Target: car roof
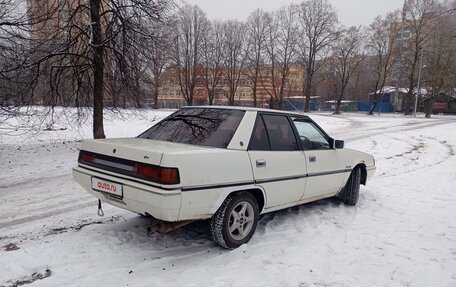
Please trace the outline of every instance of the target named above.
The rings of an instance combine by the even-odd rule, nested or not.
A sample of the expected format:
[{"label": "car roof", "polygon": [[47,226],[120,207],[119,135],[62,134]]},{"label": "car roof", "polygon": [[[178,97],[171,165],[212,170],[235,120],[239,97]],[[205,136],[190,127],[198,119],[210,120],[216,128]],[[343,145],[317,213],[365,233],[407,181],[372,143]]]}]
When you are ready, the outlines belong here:
[{"label": "car roof", "polygon": [[302,112],[296,111],[288,111],[271,109],[257,108],[252,107],[232,106],[185,106],[181,108],[199,108],[220,109],[226,109],[233,110],[250,111],[263,112],[272,113],[283,114],[299,116],[308,118],[309,117]]}]

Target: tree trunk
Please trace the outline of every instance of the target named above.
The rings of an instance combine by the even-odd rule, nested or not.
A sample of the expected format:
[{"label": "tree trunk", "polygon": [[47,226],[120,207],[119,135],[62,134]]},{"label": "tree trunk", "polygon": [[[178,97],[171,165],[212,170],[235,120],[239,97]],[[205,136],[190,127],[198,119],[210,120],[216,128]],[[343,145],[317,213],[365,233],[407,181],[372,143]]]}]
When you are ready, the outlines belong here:
[{"label": "tree trunk", "polygon": [[283,99],[282,97],[280,98],[279,99],[277,103],[278,106],[275,108],[278,110],[283,110]]},{"label": "tree trunk", "polygon": [[433,110],[433,106],[435,102],[435,97],[433,96],[431,96],[427,105],[426,106],[426,112],[425,117],[427,118],[431,118],[431,115]]},{"label": "tree trunk", "polygon": [[413,79],[410,83],[409,88],[409,90],[405,96],[404,100],[403,101],[404,114],[407,115],[411,115],[412,104],[413,94],[413,84],[414,86]]},{"label": "tree trunk", "polygon": [[192,106],[193,105],[194,97],[194,92],[195,88],[194,84],[191,84],[190,87],[189,92],[189,96],[186,102],[186,103],[188,106]]},{"label": "tree trunk", "polygon": [[340,94],[337,100],[334,114],[340,114],[340,110],[341,102],[344,97],[345,91],[345,86],[344,84],[341,90]]},{"label": "tree trunk", "polygon": [[209,105],[212,106],[213,104],[214,97],[214,93],[212,92],[210,92],[209,88],[208,90],[208,95]]},{"label": "tree trunk", "polygon": [[413,112],[411,112],[413,100],[413,91],[415,84],[415,72],[416,66],[418,62],[419,56],[419,52],[415,52],[413,61],[411,69],[410,79],[409,85],[409,89],[405,97],[405,100],[403,106],[405,110],[404,113],[405,115],[409,115]]},{"label": "tree trunk", "polygon": [[235,92],[230,92],[229,101],[229,106],[234,106],[235,98]]},{"label": "tree trunk", "polygon": [[[368,113],[368,115],[373,115],[373,114],[378,103],[378,98],[377,100],[378,95],[376,92],[373,97],[373,104],[370,109]],[[380,104],[382,104],[381,102]]]},{"label": "tree trunk", "polygon": [[339,98],[336,102],[336,105],[334,114],[339,115],[340,113],[341,100]]},{"label": "tree trunk", "polygon": [[93,135],[95,139],[101,138],[105,138],[103,122],[103,101],[104,75],[103,46],[101,45],[102,41],[102,35],[100,19],[100,7],[101,5],[100,0],[90,0],[90,4],[92,37],[92,43],[94,46],[93,62],[94,68],[94,73],[93,77],[94,82],[93,97]]},{"label": "tree trunk", "polygon": [[310,100],[311,92],[312,76],[308,73],[305,80],[304,94],[305,98],[305,103],[304,112],[309,112],[310,108]]},{"label": "tree trunk", "polygon": [[154,84],[153,96],[154,104],[153,102],[153,107],[154,109],[158,109],[159,105],[158,107],[158,100],[159,88],[157,83]]},{"label": "tree trunk", "polygon": [[256,97],[257,90],[257,79],[255,79],[254,85],[252,91],[253,89],[252,93],[253,91],[253,107],[257,107],[257,95]]},{"label": "tree trunk", "polygon": [[142,108],[141,99],[142,98],[141,95],[140,80],[138,76],[136,76],[135,83],[135,97],[136,107],[138,108]]}]

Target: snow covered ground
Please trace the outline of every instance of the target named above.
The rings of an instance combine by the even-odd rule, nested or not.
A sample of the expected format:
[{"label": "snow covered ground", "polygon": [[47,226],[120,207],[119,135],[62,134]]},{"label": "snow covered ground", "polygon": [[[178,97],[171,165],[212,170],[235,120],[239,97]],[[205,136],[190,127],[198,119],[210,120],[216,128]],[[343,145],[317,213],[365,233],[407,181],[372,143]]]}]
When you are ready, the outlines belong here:
[{"label": "snow covered ground", "polygon": [[[13,286],[29,283],[34,286],[300,286],[456,286],[456,117],[441,116],[430,119],[404,117],[400,115],[385,115],[369,117],[361,114],[345,114],[341,116],[326,114],[311,114],[312,118],[336,138],[346,140],[346,146],[371,153],[376,157],[377,174],[362,190],[357,207],[347,207],[332,198],[266,215],[260,219],[257,231],[249,243],[231,251],[220,249],[211,240],[204,222],[193,224],[167,234],[161,234],[151,229],[149,219],[104,204],[105,218],[96,215],[96,200],[72,180],[70,167],[75,166],[81,139],[91,137],[90,121],[77,128],[63,118],[64,111],[57,111],[52,130],[36,133],[19,117],[0,121],[0,286]],[[171,111],[136,113],[126,111],[107,114],[106,137],[135,136]]]}]

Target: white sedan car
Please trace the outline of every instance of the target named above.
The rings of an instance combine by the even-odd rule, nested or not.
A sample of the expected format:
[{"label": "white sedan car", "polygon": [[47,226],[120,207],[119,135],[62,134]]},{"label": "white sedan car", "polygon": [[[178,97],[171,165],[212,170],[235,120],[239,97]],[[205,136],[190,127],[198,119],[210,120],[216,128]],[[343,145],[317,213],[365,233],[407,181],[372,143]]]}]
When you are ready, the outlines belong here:
[{"label": "white sedan car", "polygon": [[187,107],[175,112],[135,138],[103,139],[84,141],[79,155],[78,166],[73,169],[74,179],[87,190],[103,202],[144,215],[149,215],[163,222],[178,224],[209,218],[214,241],[224,248],[235,248],[250,240],[256,228],[259,215],[285,208],[337,195],[345,204],[353,205],[357,203],[360,184],[365,184],[375,171],[375,160],[370,154],[344,148],[344,142],[332,138],[307,116],[295,113],[252,108],[234,107]]}]

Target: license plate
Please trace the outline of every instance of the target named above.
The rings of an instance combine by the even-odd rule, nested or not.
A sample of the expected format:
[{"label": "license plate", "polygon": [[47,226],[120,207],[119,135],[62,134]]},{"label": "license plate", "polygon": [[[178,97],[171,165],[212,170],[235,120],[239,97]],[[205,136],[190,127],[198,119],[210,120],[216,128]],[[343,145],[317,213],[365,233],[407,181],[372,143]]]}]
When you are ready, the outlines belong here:
[{"label": "license plate", "polygon": [[96,190],[97,191],[103,192],[113,196],[117,198],[122,198],[123,196],[123,186],[120,184],[109,181],[102,179],[92,177],[92,189]]}]

